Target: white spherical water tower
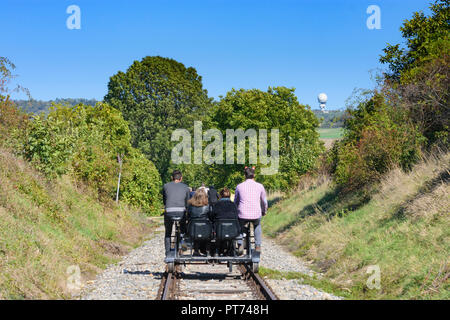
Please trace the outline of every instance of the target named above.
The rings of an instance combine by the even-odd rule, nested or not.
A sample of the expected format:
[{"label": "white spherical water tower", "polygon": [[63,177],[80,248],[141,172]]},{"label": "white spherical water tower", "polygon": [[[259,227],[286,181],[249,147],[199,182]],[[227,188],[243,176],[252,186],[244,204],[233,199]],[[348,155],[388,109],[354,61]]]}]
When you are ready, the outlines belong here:
[{"label": "white spherical water tower", "polygon": [[325,109],[326,105],[326,103],[328,99],[327,95],[324,93],[320,93],[318,96],[318,101],[320,105],[320,107],[322,111],[322,112],[326,113]]}]

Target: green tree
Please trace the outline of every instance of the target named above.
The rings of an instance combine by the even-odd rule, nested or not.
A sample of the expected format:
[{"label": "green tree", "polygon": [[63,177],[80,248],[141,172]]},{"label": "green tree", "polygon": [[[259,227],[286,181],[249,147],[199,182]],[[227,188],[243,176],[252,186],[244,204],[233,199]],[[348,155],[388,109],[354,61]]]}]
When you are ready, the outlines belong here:
[{"label": "green tree", "polygon": [[449,129],[450,110],[448,106],[450,73],[449,69],[450,61],[450,13],[449,0],[439,0],[430,6],[431,15],[425,16],[422,11],[414,13],[412,19],[406,20],[401,28],[402,35],[406,42],[406,48],[400,48],[400,45],[388,45],[384,50],[384,55],[379,59],[383,63],[388,64],[389,70],[386,74],[385,92],[394,107],[406,109],[410,118],[427,139],[428,147],[438,144],[449,145],[448,133]]},{"label": "green tree", "polygon": [[17,109],[13,101],[11,101],[9,96],[12,91],[22,90],[28,93],[28,91],[19,85],[14,89],[11,90],[8,85],[15,76],[11,73],[15,68],[15,66],[8,58],[0,56],[0,146],[4,147],[8,147],[14,150],[17,149],[22,149],[24,133],[26,132],[26,129],[29,122],[26,114]]},{"label": "green tree", "polygon": [[[295,185],[300,177],[314,166],[317,158],[322,151],[323,147],[316,130],[320,122],[308,106],[302,105],[298,102],[293,89],[282,87],[269,88],[266,92],[257,89],[249,90],[232,90],[218,103],[213,117],[214,123],[222,132],[225,136],[227,129],[255,129],[258,133],[259,129],[267,129],[269,140],[271,139],[271,129],[279,129],[279,154],[280,160],[278,173],[273,175],[258,175],[258,180],[266,185],[267,189],[286,189]],[[242,180],[243,164],[238,164],[233,164],[214,165],[211,170],[218,179],[217,185],[233,187]],[[269,165],[262,165],[258,156],[257,173],[264,167]],[[268,140],[268,153],[270,156],[270,148],[271,144]]]},{"label": "green tree", "polygon": [[192,67],[186,68],[183,64],[171,59],[157,56],[153,57],[148,56],[139,61],[135,61],[126,72],[119,71],[116,75],[111,77],[108,86],[108,92],[104,100],[121,111],[124,117],[129,123],[133,146],[142,151],[155,165],[165,181],[169,179],[170,171],[174,166],[170,163],[172,146],[176,143],[170,141],[172,131],[179,128],[183,128],[193,131],[193,121],[205,119],[212,100],[208,96],[202,85],[202,79]]},{"label": "green tree", "polygon": [[8,58],[4,57],[0,57],[0,94],[6,94],[6,95],[11,91],[8,87],[8,83],[15,77],[12,73],[12,71],[16,68],[15,66]]},{"label": "green tree", "polygon": [[423,12],[415,12],[412,19],[405,21],[400,29],[402,33],[402,37],[406,40],[406,48],[402,48],[400,44],[390,45],[383,49],[384,53],[380,58],[381,63],[388,64],[390,71],[386,74],[388,78],[396,81],[400,81],[402,73],[416,66],[424,58],[430,55],[430,44],[435,41],[441,39],[448,39],[450,28],[450,8],[449,6],[450,0],[438,0],[430,6],[432,13],[430,16],[425,16]]},{"label": "green tree", "polygon": [[7,86],[13,79],[17,77],[17,75],[14,75],[12,72],[16,67],[13,62],[6,57],[0,56],[0,98],[5,98],[9,97],[10,93],[15,92],[24,92],[30,99],[31,97],[28,89],[23,87],[19,83],[12,89]]}]

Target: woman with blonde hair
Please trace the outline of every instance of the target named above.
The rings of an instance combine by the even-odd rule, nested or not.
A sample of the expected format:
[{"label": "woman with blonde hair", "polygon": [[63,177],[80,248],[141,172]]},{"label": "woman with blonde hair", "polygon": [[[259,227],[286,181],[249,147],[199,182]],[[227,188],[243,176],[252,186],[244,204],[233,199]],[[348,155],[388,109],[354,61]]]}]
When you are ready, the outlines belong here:
[{"label": "woman with blonde hair", "polygon": [[208,197],[206,193],[203,189],[198,189],[192,197],[192,198],[188,200],[188,212],[189,216],[188,217],[189,219],[208,218],[209,208]]},{"label": "woman with blonde hair", "polygon": [[[192,198],[188,200],[188,220],[204,219],[209,220],[208,217],[210,211],[210,207],[208,201],[208,196],[204,189],[199,188],[192,197]],[[200,251],[205,254],[207,254],[207,245],[204,240],[200,242],[195,240],[194,245],[194,255],[200,255]]]}]

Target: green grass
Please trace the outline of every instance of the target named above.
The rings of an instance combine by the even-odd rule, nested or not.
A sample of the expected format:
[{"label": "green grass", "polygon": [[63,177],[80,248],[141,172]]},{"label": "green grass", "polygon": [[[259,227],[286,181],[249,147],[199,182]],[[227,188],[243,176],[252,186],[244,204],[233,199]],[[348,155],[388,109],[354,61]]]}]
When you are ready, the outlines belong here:
[{"label": "green grass", "polygon": [[311,214],[316,210],[312,205],[316,203],[325,195],[328,190],[326,184],[309,191],[304,191],[293,195],[272,206],[269,211],[269,214],[264,217],[264,222],[263,227],[264,233],[271,236],[275,236],[291,227],[300,221],[300,219],[306,215]]},{"label": "green grass", "polygon": [[[338,189],[332,188],[328,182],[315,187],[295,193],[274,205],[270,207],[269,214],[264,217],[264,223],[263,228],[265,233],[271,236],[276,236],[282,233],[300,223],[304,222],[306,218],[319,216],[328,219],[336,216],[340,217],[345,216],[348,212],[364,205],[368,200],[365,194],[354,194],[343,196]],[[309,229],[315,225],[314,219],[310,219],[306,225]]]},{"label": "green grass", "polygon": [[316,275],[312,276],[307,275],[303,273],[290,271],[288,272],[270,269],[261,266],[259,270],[259,275],[265,278],[271,279],[282,280],[284,279],[289,280],[298,280],[301,284],[309,285],[315,288],[342,298],[351,298],[352,296],[348,290],[343,289],[325,278],[320,278]]},{"label": "green grass", "polygon": [[[449,153],[439,159],[427,161],[416,166],[413,171],[407,174],[395,169],[378,186],[378,192],[370,199],[357,194],[344,196],[331,184],[326,183],[310,190],[297,193],[274,205],[265,217],[262,224],[265,234],[278,237],[279,241],[296,255],[314,262],[314,269],[324,273],[326,279],[335,286],[333,293],[344,291],[348,293],[345,297],[352,299],[450,299],[450,289],[448,279],[450,272],[448,253],[450,252],[450,216],[447,211],[450,206],[448,176]],[[381,272],[381,289],[368,289],[367,282],[370,274],[367,274],[368,266],[378,265]]]},{"label": "green grass", "polygon": [[320,128],[319,127],[318,132],[320,136],[320,139],[338,139],[342,138],[343,132],[343,128]]},{"label": "green grass", "polygon": [[108,252],[106,244],[120,245],[124,251],[140,243],[142,238],[149,230],[143,218],[127,207],[110,202],[106,203],[99,202],[95,194],[88,189],[82,191],[77,188],[68,176],[48,181],[29,166],[29,164],[5,151],[0,149],[0,179],[2,186],[0,194],[0,294],[2,299],[53,299],[70,298],[72,293],[66,289],[67,278],[66,271],[70,265],[78,265],[81,270],[82,280],[87,280],[110,263],[117,261],[118,256]]}]

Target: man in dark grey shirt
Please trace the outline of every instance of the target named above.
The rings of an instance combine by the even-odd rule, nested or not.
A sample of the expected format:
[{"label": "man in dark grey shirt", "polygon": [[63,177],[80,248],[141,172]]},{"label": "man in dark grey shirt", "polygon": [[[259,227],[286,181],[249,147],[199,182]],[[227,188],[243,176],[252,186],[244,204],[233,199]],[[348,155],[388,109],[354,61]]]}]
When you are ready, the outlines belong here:
[{"label": "man in dark grey shirt", "polygon": [[182,217],[180,224],[180,230],[183,235],[186,231],[186,219],[185,212],[188,204],[187,203],[189,199],[189,188],[186,184],[182,183],[182,173],[178,170],[174,170],[172,174],[172,182],[166,183],[163,187],[163,200],[165,208],[164,216],[165,234],[165,245],[166,255],[170,250],[171,235],[173,224],[172,217]]}]

